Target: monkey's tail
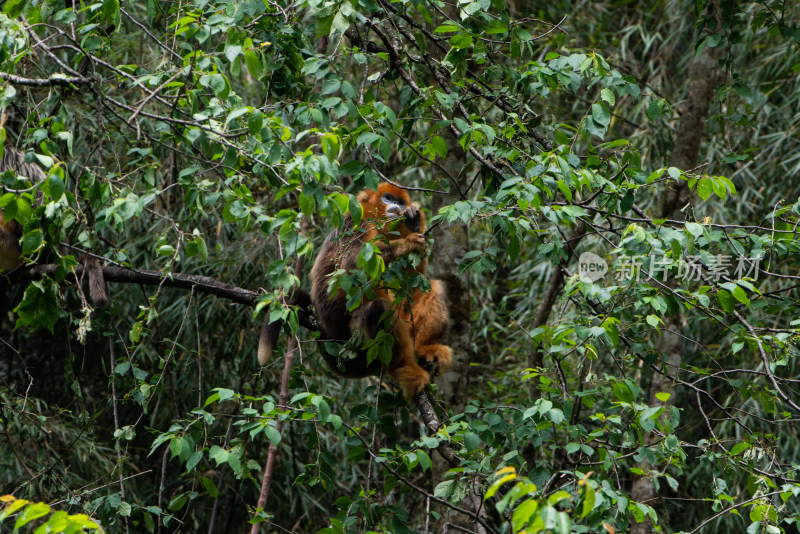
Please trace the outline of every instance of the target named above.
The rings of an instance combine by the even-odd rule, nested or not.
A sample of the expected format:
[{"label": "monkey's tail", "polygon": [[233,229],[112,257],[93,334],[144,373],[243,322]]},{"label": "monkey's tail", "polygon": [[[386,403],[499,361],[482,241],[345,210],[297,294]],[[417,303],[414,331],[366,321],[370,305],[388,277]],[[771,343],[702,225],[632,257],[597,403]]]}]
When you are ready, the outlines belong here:
[{"label": "monkey's tail", "polygon": [[84,266],[87,271],[89,282],[89,292],[91,300],[98,307],[103,307],[107,305],[108,301],[102,267],[98,259],[87,256],[84,260]]},{"label": "monkey's tail", "polygon": [[[269,322],[269,313],[267,313],[261,328],[257,353],[259,365],[265,365],[271,358],[280,335],[282,325],[282,321]],[[307,313],[312,307],[311,297],[308,293],[298,288],[291,297],[286,300],[286,305],[291,306],[295,306],[299,308],[298,313],[304,312]],[[301,318],[300,323],[304,326],[308,326],[308,321]]]}]

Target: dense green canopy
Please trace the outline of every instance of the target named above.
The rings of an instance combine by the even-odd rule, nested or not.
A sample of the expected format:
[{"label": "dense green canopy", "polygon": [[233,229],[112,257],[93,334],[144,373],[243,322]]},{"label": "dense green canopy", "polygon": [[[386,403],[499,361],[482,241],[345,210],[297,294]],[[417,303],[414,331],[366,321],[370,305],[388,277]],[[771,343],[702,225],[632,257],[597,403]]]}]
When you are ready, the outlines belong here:
[{"label": "dense green canopy", "polygon": [[[0,141],[46,171],[46,179],[32,183],[10,168],[0,175],[0,212],[21,224],[24,266],[0,276],[0,490],[0,528],[46,525],[53,531],[164,532],[656,532],[794,532],[800,512],[800,390],[798,386],[800,166],[800,9],[795,1],[539,2],[486,0],[200,0],[76,3],[71,0],[6,0],[0,9]],[[321,350],[350,355],[370,339],[338,344],[319,339],[312,311],[286,305],[295,288],[309,289],[309,269],[327,234],[361,217],[355,194],[386,180],[402,185],[428,214],[430,273],[448,286],[454,364],[418,402],[409,406],[387,375],[359,380],[338,377],[324,366]],[[368,244],[356,270],[337,272],[331,284],[346,290],[353,308],[380,286],[405,294],[422,282],[399,264],[387,264]],[[262,368],[255,358],[261,324],[269,318],[287,323],[276,356]],[[86,258],[102,261],[110,303],[98,308],[86,290]]]}]

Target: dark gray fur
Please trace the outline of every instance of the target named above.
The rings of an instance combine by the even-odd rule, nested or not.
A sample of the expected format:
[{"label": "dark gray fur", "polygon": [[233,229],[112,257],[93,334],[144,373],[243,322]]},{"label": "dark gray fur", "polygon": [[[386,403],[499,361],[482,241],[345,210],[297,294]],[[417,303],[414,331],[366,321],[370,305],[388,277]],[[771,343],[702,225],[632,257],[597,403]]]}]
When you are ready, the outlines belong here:
[{"label": "dark gray fur", "polygon": [[[337,269],[348,271],[356,269],[358,252],[364,243],[363,235],[358,232],[345,235],[337,229],[328,236],[319,253],[311,273],[312,283],[311,300],[316,310],[323,339],[343,342],[348,340],[354,330],[360,330],[370,337],[374,337],[379,329],[381,318],[388,308],[382,300],[375,300],[357,310],[353,315],[347,310],[347,295],[340,289],[332,297],[328,293],[328,278]],[[346,377],[357,378],[378,374],[380,370],[380,362],[374,361],[366,366],[366,354],[361,354],[355,358],[341,361],[336,355],[329,354],[323,349],[323,357],[332,370]],[[348,215],[343,228],[352,228],[352,222]]]}]

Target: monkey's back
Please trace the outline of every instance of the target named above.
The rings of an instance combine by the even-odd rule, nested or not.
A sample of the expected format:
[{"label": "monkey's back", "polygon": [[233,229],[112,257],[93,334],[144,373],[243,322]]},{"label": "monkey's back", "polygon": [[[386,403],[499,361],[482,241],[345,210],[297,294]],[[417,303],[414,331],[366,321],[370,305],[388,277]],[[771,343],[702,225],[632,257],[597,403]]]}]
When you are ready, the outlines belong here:
[{"label": "monkey's back", "polygon": [[[340,289],[333,295],[328,294],[329,277],[337,269],[351,270],[357,267],[357,257],[363,243],[363,236],[359,234],[345,237],[338,231],[334,231],[326,239],[316,259],[311,271],[311,300],[316,312],[323,340],[332,340],[342,342],[349,340],[353,333],[351,328],[353,316],[347,307],[347,295]],[[368,365],[366,351],[359,351],[352,359],[340,358],[338,354],[331,354],[323,347],[322,355],[331,370],[346,377],[357,378],[380,374],[380,362],[374,361]],[[370,309],[375,309],[374,314],[378,317],[382,316],[383,307],[381,301],[375,301],[366,305]],[[347,219],[344,226],[348,228],[353,224]]]},{"label": "monkey's back", "polygon": [[339,290],[333,295],[328,295],[329,276],[339,268],[348,268],[342,262],[342,256],[345,251],[338,231],[334,231],[328,237],[324,243],[316,259],[311,271],[311,299],[317,314],[323,338],[339,341],[346,341],[351,335],[349,324],[351,318],[346,305],[346,296],[343,291]]}]

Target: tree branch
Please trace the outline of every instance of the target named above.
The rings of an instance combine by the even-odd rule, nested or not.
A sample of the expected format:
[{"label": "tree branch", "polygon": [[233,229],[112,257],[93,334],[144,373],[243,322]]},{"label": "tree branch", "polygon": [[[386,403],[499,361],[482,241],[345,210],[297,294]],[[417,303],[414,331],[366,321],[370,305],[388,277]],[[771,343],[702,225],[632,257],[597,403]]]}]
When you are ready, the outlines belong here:
[{"label": "tree branch", "polygon": [[[109,282],[140,284],[189,289],[193,287],[200,292],[210,294],[250,306],[254,306],[258,299],[259,293],[236,287],[202,275],[192,275],[180,273],[165,273],[160,271],[128,268],[107,265],[102,267],[104,279]],[[43,264],[22,268],[14,271],[8,276],[13,283],[17,282],[40,279],[44,276],[53,276],[58,266],[54,264]],[[82,275],[84,266],[80,265],[74,268],[79,279]]]},{"label": "tree branch", "polygon": [[[264,510],[268,499],[278,454],[278,446],[271,442],[268,450],[259,497],[255,508]],[[278,402],[278,406],[287,406],[289,399],[289,383],[295,352],[298,348],[296,337],[292,336],[288,342],[282,375]],[[301,277],[305,263],[305,256],[299,255],[295,262],[294,273],[297,278]],[[309,226],[309,217],[303,216],[301,227],[301,234],[307,237]],[[258,534],[260,527],[259,523],[253,523],[250,534]],[[282,434],[285,421],[279,420],[276,426],[277,431]]]},{"label": "tree branch", "polygon": [[[138,284],[187,289],[193,289],[198,292],[212,295],[249,306],[256,306],[261,293],[241,288],[221,282],[213,278],[205,276],[180,273],[165,273],[160,271],[128,268],[107,265],[102,267],[104,279],[108,282]],[[58,266],[54,264],[41,264],[17,269],[8,275],[8,279],[13,283],[40,279],[44,276],[53,276]],[[311,321],[312,310],[300,309],[298,313],[300,324],[306,328],[314,331],[318,329]],[[82,277],[84,266],[80,265],[75,267],[75,273],[78,279]]]},{"label": "tree branch", "polygon": [[0,80],[4,80],[14,84],[30,86],[46,87],[59,86],[68,86],[74,84],[90,84],[94,83],[94,79],[85,77],[69,77],[61,75],[54,75],[55,77],[44,79],[27,78],[4,72],[0,72]]},{"label": "tree branch", "polygon": [[[422,391],[413,399],[419,410],[425,425],[432,434],[437,433],[441,426],[434,409],[426,393]],[[437,448],[441,456],[449,463],[451,467],[457,467],[460,463],[460,459],[457,454],[447,442],[441,442]]]}]

